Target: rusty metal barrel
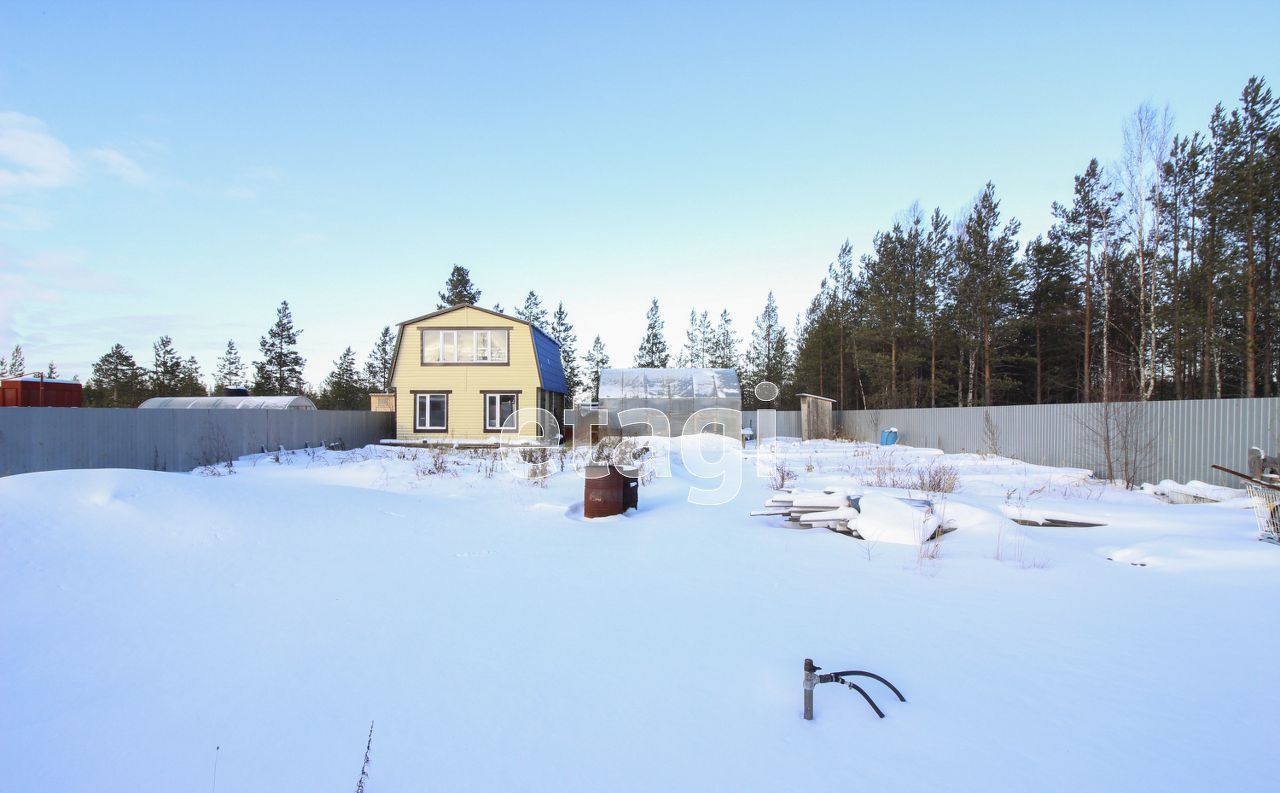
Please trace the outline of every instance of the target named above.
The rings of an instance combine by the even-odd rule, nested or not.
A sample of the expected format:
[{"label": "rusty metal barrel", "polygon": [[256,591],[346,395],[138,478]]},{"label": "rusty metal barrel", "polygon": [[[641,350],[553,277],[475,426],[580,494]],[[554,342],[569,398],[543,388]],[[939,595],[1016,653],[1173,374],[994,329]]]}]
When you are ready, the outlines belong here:
[{"label": "rusty metal barrel", "polygon": [[584,487],[584,517],[595,518],[621,514],[630,508],[638,508],[638,498],[639,482],[633,469],[624,470],[616,466],[588,466]]}]

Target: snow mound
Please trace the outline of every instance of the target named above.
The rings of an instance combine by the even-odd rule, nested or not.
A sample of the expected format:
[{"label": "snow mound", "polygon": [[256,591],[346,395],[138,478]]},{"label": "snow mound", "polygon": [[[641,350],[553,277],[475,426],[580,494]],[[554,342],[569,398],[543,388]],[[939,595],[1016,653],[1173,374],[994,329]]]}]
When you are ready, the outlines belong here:
[{"label": "snow mound", "polygon": [[934,535],[940,524],[936,516],[927,514],[896,498],[878,493],[867,493],[862,496],[859,503],[860,508],[856,523],[851,525],[865,541],[875,543],[887,543],[909,545],[919,545]]}]

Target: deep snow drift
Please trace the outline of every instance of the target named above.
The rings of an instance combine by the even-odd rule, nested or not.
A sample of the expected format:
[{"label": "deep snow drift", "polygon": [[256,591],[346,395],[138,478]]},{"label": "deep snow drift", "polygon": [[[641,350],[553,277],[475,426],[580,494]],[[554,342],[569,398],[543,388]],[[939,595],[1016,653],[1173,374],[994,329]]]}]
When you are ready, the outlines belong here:
[{"label": "deep snow drift", "polygon": [[[375,721],[368,791],[941,790],[1270,790],[1280,774],[1273,742],[1278,712],[1280,547],[1260,543],[1250,511],[1215,505],[1173,505],[1091,480],[1086,473],[976,456],[838,443],[779,444],[783,466],[802,488],[855,487],[892,497],[927,475],[956,474],[957,491],[935,498],[939,518],[956,526],[936,547],[864,541],[747,516],[777,492],[755,474],[754,450],[740,460],[744,487],[732,502],[714,508],[687,503],[693,479],[677,453],[671,473],[642,488],[640,512],[591,522],[581,517],[582,483],[572,471],[556,472],[543,488],[514,479],[482,457],[384,449],[247,458],[219,476],[114,470],[53,472],[0,478],[0,791],[210,790],[217,752],[219,791],[350,791],[356,784],[370,721]],[[904,690],[907,704],[869,686],[888,716],[880,721],[851,691],[832,685],[818,687],[814,722],[800,719],[803,658],[829,668],[863,668],[883,674]],[[1071,516],[1108,524],[1097,528],[1023,527],[1004,517]]]}]

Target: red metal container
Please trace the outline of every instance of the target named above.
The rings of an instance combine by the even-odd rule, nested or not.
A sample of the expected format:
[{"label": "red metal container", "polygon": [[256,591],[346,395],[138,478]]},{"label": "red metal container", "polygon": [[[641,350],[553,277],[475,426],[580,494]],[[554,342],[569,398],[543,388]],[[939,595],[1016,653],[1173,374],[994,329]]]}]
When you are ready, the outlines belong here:
[{"label": "red metal container", "polygon": [[7,379],[0,381],[0,406],[9,407],[81,407],[83,403],[83,387],[81,383],[73,381],[46,379],[35,377]]},{"label": "red metal container", "polygon": [[584,482],[584,517],[589,518],[605,517],[620,514],[631,508],[638,508],[638,497],[639,483],[637,478],[638,472],[633,469],[623,469],[611,466],[588,466],[588,479]]}]

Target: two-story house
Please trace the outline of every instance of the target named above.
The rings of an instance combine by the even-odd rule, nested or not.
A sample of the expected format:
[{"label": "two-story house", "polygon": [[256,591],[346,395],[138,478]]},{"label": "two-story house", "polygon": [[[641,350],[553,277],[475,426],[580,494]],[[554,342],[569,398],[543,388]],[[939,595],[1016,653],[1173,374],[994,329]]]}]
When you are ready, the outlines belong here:
[{"label": "two-story house", "polygon": [[[542,330],[521,319],[475,306],[459,305],[437,311],[400,323],[391,381],[395,396],[396,440],[494,440],[503,432],[506,419],[519,408],[534,407],[546,409],[561,422],[566,402],[566,387],[559,345]],[[536,426],[525,426],[521,435],[536,435]]]}]

